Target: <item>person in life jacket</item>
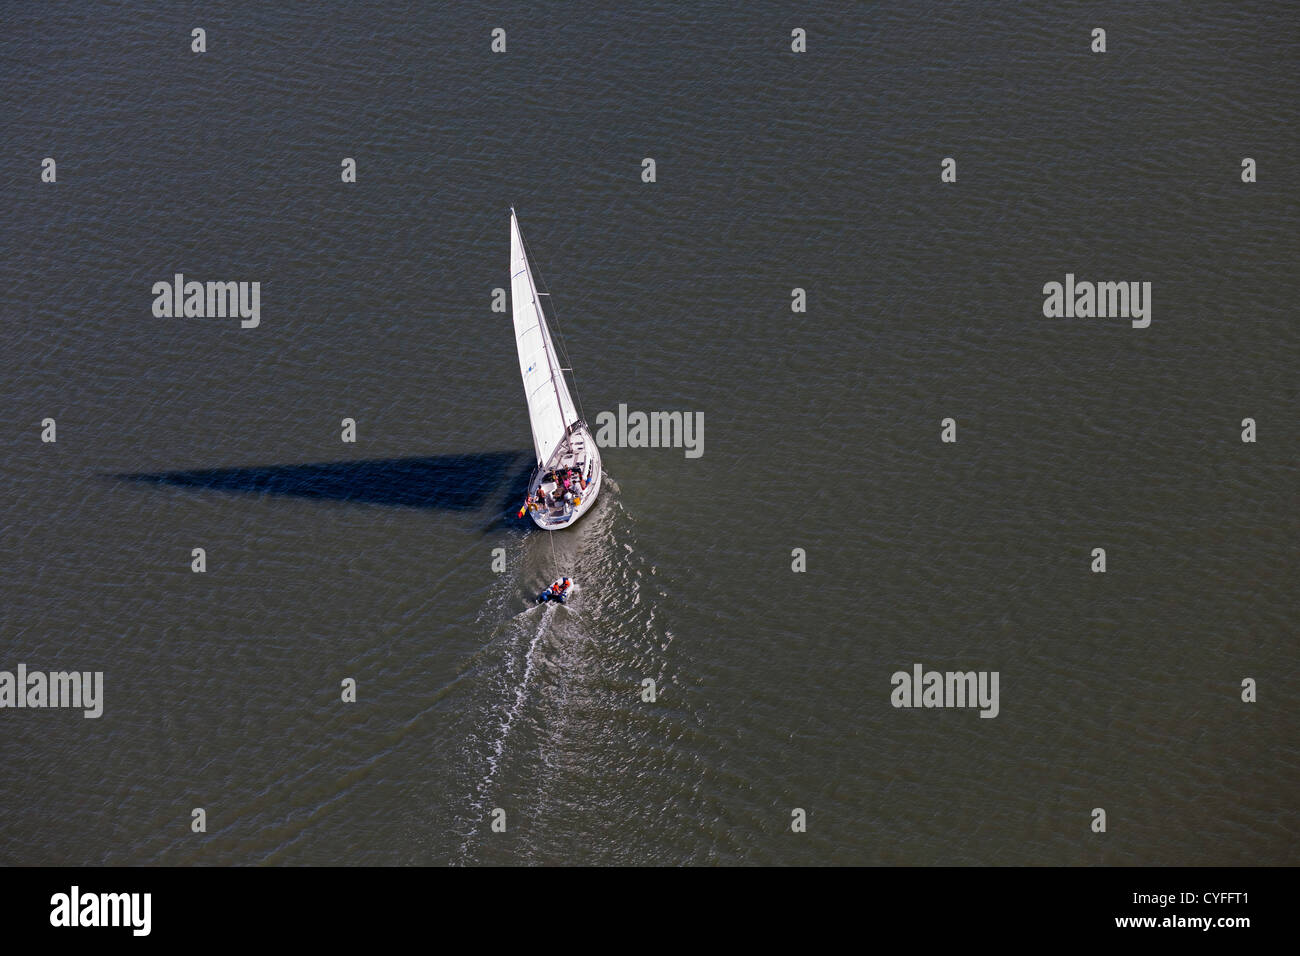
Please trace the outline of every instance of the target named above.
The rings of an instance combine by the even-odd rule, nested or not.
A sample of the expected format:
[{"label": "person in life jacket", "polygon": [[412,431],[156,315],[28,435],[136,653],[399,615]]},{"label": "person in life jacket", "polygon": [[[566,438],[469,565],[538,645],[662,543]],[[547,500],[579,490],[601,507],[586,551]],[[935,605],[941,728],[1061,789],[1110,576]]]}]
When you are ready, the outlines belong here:
[{"label": "person in life jacket", "polygon": [[545,602],[550,601],[560,601],[562,604],[568,591],[572,584],[571,580],[566,577],[558,580],[551,585],[544,591],[540,597],[541,601]]}]

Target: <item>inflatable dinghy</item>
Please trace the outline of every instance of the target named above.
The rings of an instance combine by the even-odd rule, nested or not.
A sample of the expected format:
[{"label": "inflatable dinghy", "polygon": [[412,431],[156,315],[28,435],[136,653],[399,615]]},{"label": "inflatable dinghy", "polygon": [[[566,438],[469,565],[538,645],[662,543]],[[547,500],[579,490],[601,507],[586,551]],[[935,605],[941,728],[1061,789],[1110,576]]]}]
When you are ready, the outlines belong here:
[{"label": "inflatable dinghy", "polygon": [[538,603],[555,602],[565,604],[572,590],[574,583],[572,579],[564,577],[558,579],[538,595]]}]

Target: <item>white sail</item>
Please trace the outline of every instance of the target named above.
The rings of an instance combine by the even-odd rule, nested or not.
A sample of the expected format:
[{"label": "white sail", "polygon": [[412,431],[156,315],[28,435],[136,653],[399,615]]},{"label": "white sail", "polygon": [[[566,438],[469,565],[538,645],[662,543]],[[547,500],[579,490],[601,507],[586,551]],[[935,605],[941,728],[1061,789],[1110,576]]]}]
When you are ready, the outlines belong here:
[{"label": "white sail", "polygon": [[520,367],[527,401],[536,455],[539,465],[545,466],[564,438],[569,427],[578,417],[547,327],[525,252],[515,213],[511,208],[511,293],[513,316]]}]

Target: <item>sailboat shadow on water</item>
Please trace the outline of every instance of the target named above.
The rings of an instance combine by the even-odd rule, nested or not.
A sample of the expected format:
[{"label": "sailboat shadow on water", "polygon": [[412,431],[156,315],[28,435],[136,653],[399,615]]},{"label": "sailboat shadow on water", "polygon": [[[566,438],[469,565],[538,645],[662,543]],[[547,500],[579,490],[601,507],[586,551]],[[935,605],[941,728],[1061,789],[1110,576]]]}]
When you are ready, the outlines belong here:
[{"label": "sailboat shadow on water", "polygon": [[518,487],[533,470],[531,450],[486,453],[263,466],[202,469],[104,475],[117,480],[238,494],[291,496],[390,506],[475,512],[485,507],[499,489],[504,489],[497,503],[504,517],[518,495]]}]

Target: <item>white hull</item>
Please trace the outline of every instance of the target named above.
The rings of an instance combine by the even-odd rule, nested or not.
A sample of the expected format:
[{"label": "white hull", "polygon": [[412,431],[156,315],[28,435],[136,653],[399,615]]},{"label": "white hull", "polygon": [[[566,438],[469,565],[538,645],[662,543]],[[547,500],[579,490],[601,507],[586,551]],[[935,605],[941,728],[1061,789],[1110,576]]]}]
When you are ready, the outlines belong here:
[{"label": "white hull", "polygon": [[[586,490],[581,496],[581,503],[575,507],[560,504],[550,509],[542,508],[529,512],[534,522],[538,527],[548,530],[557,530],[571,526],[583,516],[596,502],[603,479],[603,466],[594,442],[587,433],[586,438],[591,444],[590,472],[592,476]],[[529,493],[536,495],[545,478],[544,471],[539,470],[530,484]]]}]

